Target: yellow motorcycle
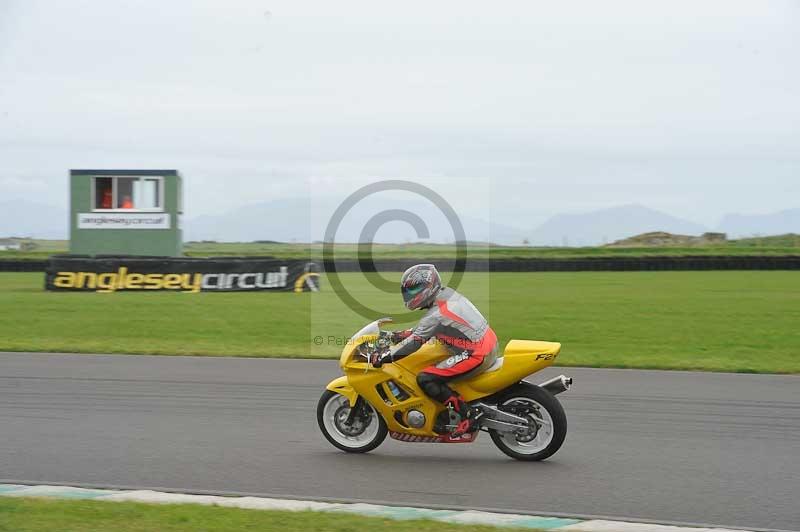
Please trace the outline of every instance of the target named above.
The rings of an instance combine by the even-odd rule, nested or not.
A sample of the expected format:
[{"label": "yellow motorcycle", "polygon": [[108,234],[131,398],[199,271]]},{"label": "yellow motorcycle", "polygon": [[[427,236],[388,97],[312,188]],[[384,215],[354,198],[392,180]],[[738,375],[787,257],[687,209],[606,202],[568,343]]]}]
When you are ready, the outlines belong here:
[{"label": "yellow motorcycle", "polygon": [[346,343],[340,358],[340,365],[345,375],[330,382],[318,403],[317,414],[319,426],[327,440],[336,447],[346,452],[363,453],[377,448],[388,435],[397,440],[407,442],[450,443],[469,443],[475,441],[481,431],[488,432],[495,445],[505,454],[518,460],[533,461],[546,459],[561,447],[566,435],[567,423],[563,408],[555,396],[571,388],[572,379],[561,375],[538,385],[525,382],[524,378],[554,363],[561,347],[560,343],[511,339],[493,364],[480,374],[447,383],[470,404],[476,431],[453,437],[452,432],[461,420],[459,413],[428,398],[417,385],[416,376],[423,369],[452,355],[439,341],[431,340],[412,355],[377,368],[369,365],[370,354],[387,351],[391,344],[391,334],[380,327],[393,320],[384,318],[370,323],[359,331]]}]

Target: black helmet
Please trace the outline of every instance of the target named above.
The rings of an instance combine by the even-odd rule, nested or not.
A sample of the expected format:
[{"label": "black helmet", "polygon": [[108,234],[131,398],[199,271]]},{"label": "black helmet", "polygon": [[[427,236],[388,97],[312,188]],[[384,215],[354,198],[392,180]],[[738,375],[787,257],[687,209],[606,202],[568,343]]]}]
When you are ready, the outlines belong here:
[{"label": "black helmet", "polygon": [[401,279],[401,291],[405,305],[409,310],[413,310],[429,306],[441,288],[441,279],[434,265],[430,264],[418,264],[406,270]]}]

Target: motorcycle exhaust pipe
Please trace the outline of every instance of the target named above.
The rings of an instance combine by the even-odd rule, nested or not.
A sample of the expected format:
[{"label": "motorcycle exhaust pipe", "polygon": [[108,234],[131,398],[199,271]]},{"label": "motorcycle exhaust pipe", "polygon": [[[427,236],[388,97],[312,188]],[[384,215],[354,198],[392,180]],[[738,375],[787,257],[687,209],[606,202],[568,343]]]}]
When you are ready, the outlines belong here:
[{"label": "motorcycle exhaust pipe", "polygon": [[553,395],[557,395],[561,393],[569,390],[572,385],[573,381],[572,377],[568,377],[561,375],[538,385],[545,389]]}]

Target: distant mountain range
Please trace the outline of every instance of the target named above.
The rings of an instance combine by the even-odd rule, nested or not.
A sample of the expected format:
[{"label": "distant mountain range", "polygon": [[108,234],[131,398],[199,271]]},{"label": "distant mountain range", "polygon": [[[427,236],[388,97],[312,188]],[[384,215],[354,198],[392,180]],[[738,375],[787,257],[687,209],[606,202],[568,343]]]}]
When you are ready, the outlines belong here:
[{"label": "distant mountain range", "polygon": [[[322,241],[339,203],[293,199],[252,204],[218,215],[205,215],[187,220],[184,226],[184,240],[194,240],[242,241],[265,240],[308,242]],[[436,243],[453,242],[456,238],[449,221],[437,208],[423,202],[404,201],[388,203],[378,201],[371,203],[359,204],[343,217],[334,236],[337,242],[359,242],[371,220],[376,227],[380,226],[374,236],[374,241],[390,243],[425,241]],[[520,244],[527,236],[524,230],[471,216],[458,215],[458,219],[463,227],[465,239],[473,241]],[[414,213],[422,221],[428,232],[420,235],[407,222],[395,221],[383,224],[378,214],[387,209]]]},{"label": "distant mountain range", "polygon": [[607,243],[636,234],[654,231],[662,231],[683,234],[698,234],[708,231],[704,226],[638,205],[627,205],[578,214],[561,214],[553,216],[532,231],[530,241],[536,244],[562,246],[587,246]]},{"label": "distant mountain range", "polygon": [[[710,231],[725,232],[732,238],[751,236],[800,232],[800,208],[762,215],[727,214],[718,227],[709,227],[639,205],[626,205],[577,214],[560,214],[553,216],[537,227],[528,230],[473,216],[459,215],[467,240],[518,246],[526,241],[531,245],[556,246],[580,246],[599,245],[646,232],[661,231],[678,234],[697,235]],[[305,242],[323,239],[326,227],[336,206],[332,204],[309,205],[307,201],[293,200],[253,204],[221,215],[196,217],[185,222],[185,240],[268,240]],[[376,242],[398,243],[422,240],[440,243],[454,241],[453,232],[448,221],[437,211],[424,203],[392,203],[390,208],[407,210],[419,214],[430,230],[429,239],[418,238],[416,233],[407,223],[395,222],[386,224],[376,235]],[[372,217],[387,207],[382,203],[362,207],[349,213],[340,226],[335,239],[340,242],[359,242],[363,228]]]},{"label": "distant mountain range", "polygon": [[[698,235],[708,231],[725,232],[731,238],[789,233],[800,233],[800,208],[759,215],[727,214],[717,227],[708,227],[639,205],[626,205],[582,213],[554,215],[537,227],[528,229],[504,224],[474,216],[459,216],[467,240],[514,245],[579,246],[604,244],[645,232],[658,231],[690,235]],[[312,201],[305,199],[291,199],[250,204],[219,215],[202,215],[184,219],[184,240],[246,241],[261,240],[306,242],[323,239],[327,225],[338,204]],[[356,242],[361,239],[364,228],[371,219],[380,226],[378,213],[386,209],[405,210],[416,214],[428,228],[429,234],[419,236],[408,223],[396,221],[383,224],[374,237],[375,241],[390,243],[425,241],[437,243],[452,242],[455,238],[449,222],[437,209],[422,202],[392,202],[388,207],[386,202],[377,201],[364,205],[360,204],[344,217],[334,239],[339,242]],[[64,209],[27,201],[0,201],[0,237],[19,236],[53,239],[67,238],[67,214]],[[514,224],[521,225],[525,220],[517,220]]]}]

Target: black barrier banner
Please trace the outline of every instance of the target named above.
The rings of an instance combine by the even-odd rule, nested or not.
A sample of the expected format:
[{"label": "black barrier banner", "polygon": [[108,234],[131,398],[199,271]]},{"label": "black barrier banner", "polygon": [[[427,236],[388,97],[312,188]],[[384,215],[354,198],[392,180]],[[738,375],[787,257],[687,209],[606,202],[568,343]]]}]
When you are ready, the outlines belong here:
[{"label": "black barrier banner", "polygon": [[[766,256],[705,256],[688,256],[598,257],[554,259],[550,258],[469,259],[466,264],[466,272],[560,272],[583,271],[671,271],[730,270],[800,270],[800,255]],[[321,261],[324,271],[353,272],[402,272],[414,264],[425,263],[435,264],[442,271],[452,271],[457,262],[452,259],[421,258],[401,259],[378,259],[369,263],[361,262],[357,259],[340,259],[333,261]]]},{"label": "black barrier banner", "polygon": [[170,290],[183,292],[254,291],[290,291],[299,292],[319,290],[319,269],[315,263],[303,261],[254,258],[201,258],[83,257],[56,256],[50,259],[45,270],[45,286],[46,290],[91,291],[101,292]]}]

